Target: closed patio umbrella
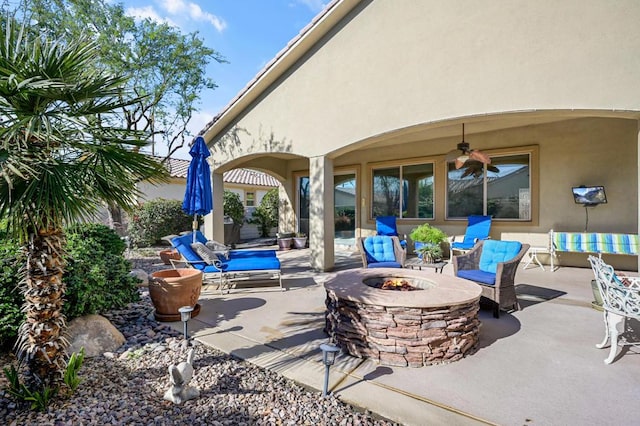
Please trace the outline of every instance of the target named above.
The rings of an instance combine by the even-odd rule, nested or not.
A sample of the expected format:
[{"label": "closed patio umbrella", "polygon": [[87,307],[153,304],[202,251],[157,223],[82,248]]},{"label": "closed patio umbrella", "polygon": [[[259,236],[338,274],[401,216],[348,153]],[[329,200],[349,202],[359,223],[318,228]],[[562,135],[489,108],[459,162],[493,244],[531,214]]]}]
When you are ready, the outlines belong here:
[{"label": "closed patio umbrella", "polygon": [[198,215],[205,215],[209,213],[213,210],[213,199],[210,175],[210,168],[207,159],[211,154],[203,138],[199,135],[195,140],[191,147],[190,152],[192,159],[188,168],[186,189],[182,207],[183,211],[190,215],[194,215],[193,227],[193,240],[195,243],[195,233],[198,229]]}]

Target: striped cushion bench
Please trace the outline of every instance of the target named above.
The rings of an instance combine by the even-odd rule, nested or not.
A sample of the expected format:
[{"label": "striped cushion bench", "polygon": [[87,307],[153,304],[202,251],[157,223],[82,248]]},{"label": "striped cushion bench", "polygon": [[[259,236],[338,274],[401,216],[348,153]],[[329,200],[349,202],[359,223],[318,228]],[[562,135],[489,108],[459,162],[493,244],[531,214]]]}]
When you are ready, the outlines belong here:
[{"label": "striped cushion bench", "polygon": [[597,233],[563,232],[558,232],[551,230],[550,235],[551,248],[553,252],[567,252],[588,253],[607,254],[630,255],[636,255],[640,254],[640,237],[636,234]]}]

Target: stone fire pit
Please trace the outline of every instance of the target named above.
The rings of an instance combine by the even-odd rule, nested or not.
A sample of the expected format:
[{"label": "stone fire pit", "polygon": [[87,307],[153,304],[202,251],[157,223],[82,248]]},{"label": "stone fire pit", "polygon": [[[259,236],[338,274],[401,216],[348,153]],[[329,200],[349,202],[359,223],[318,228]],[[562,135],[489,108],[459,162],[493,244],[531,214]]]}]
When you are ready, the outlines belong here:
[{"label": "stone fire pit", "polygon": [[[481,287],[473,282],[446,275],[434,274],[419,270],[378,268],[342,271],[324,284],[327,294],[326,328],[329,334],[342,349],[353,356],[370,358],[383,365],[420,367],[426,365],[456,361],[477,348],[480,322],[478,316]],[[417,287],[417,291],[397,291],[375,288],[375,284],[389,279],[408,281],[412,286]]]}]

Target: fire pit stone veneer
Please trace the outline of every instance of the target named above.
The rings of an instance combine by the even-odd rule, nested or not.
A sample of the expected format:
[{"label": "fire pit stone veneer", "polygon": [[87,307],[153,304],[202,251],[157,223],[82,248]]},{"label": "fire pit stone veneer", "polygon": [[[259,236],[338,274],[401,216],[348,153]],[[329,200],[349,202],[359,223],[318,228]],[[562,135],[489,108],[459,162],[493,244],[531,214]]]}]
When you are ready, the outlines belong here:
[{"label": "fire pit stone veneer", "polygon": [[[480,323],[478,317],[481,288],[473,282],[449,276],[405,269],[393,269],[380,268],[351,270],[340,272],[324,284],[327,294],[326,330],[338,345],[351,356],[371,358],[383,365],[419,367],[427,365],[453,362],[460,359],[477,348]],[[404,279],[418,287],[417,291],[394,291],[378,289],[365,284],[378,279]]]}]

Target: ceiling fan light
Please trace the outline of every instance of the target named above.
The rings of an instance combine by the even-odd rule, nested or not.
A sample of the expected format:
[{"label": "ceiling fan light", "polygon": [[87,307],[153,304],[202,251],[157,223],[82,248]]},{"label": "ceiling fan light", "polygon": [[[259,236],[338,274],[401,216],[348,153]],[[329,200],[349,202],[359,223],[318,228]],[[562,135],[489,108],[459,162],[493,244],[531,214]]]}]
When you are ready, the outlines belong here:
[{"label": "ceiling fan light", "polygon": [[457,157],[455,161],[455,165],[456,169],[460,169],[465,163],[468,159],[469,161],[469,156],[467,155],[462,155],[458,157]]}]

